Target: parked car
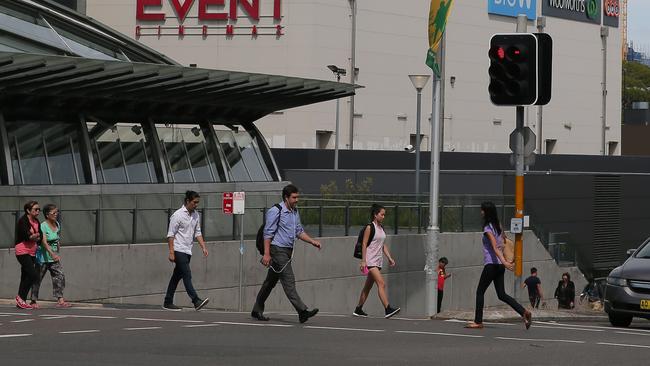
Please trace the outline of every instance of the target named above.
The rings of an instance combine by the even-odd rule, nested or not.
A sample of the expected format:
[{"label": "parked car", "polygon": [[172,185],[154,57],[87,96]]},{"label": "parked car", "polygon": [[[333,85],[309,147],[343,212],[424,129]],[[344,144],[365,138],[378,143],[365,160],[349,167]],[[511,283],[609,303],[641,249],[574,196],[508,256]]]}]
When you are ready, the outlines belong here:
[{"label": "parked car", "polygon": [[610,323],[614,326],[619,327],[627,327],[631,324],[633,317],[637,317],[650,319],[650,237],[637,249],[632,249],[628,251],[629,257],[622,265],[612,270],[607,278],[607,284],[605,290],[605,310],[608,315]]}]

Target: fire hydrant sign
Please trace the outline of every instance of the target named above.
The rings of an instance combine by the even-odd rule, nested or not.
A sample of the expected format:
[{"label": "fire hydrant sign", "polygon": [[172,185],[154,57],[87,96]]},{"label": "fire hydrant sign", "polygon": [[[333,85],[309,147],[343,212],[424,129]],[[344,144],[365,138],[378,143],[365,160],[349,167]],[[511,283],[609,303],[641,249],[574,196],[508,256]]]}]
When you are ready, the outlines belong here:
[{"label": "fire hydrant sign", "polygon": [[222,205],[223,213],[226,214],[233,214],[233,193],[231,192],[224,192],[222,197],[223,197]]},{"label": "fire hydrant sign", "polygon": [[232,213],[235,214],[243,215],[245,210],[245,192],[233,192],[233,208]]}]

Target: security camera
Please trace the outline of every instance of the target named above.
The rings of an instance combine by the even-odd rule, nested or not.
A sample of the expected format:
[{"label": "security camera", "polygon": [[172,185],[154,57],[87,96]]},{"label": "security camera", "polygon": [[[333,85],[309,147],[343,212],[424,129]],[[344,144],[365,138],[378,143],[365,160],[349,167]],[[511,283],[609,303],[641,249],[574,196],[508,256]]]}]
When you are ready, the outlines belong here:
[{"label": "security camera", "polygon": [[413,145],[409,144],[405,146],[404,149],[405,151],[409,151],[413,150]]}]

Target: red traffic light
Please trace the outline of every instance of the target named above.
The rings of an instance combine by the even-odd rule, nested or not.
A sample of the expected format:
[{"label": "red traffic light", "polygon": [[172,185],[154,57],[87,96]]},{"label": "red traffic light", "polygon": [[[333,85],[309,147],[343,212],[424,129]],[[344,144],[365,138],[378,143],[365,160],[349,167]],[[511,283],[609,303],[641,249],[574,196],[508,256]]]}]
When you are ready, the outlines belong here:
[{"label": "red traffic light", "polygon": [[505,49],[502,47],[498,47],[497,52],[497,57],[502,60],[505,58]]}]

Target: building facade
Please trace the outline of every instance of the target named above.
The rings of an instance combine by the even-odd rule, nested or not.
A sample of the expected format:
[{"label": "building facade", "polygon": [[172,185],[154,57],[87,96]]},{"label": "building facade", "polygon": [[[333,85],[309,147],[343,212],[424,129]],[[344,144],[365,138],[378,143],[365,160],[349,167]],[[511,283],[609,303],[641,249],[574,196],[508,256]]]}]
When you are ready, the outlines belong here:
[{"label": "building facade", "polygon": [[[369,149],[401,150],[416,139],[416,93],[408,78],[408,74],[431,74],[424,62],[427,46],[428,1],[361,0],[351,1],[232,0],[228,1],[176,0],[86,0],[84,5],[89,15],[186,65],[233,70],[240,70],[335,80],[327,65],[333,64],[348,71],[341,81],[354,82],[364,86],[354,98],[354,119],[351,127],[350,99],[340,100],[340,148]],[[621,45],[617,0],[588,0],[570,1],[548,0],[455,0],[444,39],[443,131],[445,151],[483,152],[507,152],[510,133],[515,125],[515,109],[492,106],[487,93],[489,61],[487,55],[489,40],[493,33],[515,31],[516,13],[528,14],[528,32],[544,31],[554,37],[553,97],[546,107],[526,107],[526,124],[540,136],[537,152],[560,154],[603,154],[603,120],[605,125],[605,153],[620,155]],[[336,102],[330,102],[280,112],[264,117],[256,123],[272,148],[333,148],[335,144]],[[423,91],[421,134],[423,150],[429,145],[432,82]],[[358,70],[354,79],[350,70],[353,63]],[[351,4],[356,4],[356,14],[352,16]],[[356,25],[352,45],[353,21]]]}]

